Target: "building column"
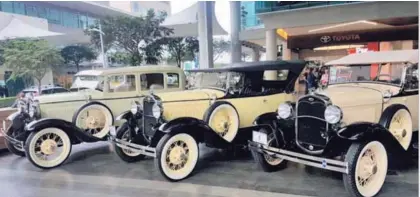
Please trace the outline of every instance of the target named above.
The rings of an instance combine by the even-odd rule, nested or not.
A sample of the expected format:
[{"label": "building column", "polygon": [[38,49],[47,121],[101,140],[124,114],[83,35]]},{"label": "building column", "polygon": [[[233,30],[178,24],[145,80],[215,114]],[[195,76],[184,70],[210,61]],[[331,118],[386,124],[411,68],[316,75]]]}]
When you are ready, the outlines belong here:
[{"label": "building column", "polygon": [[[266,31],[266,60],[268,61],[277,60],[277,54],[278,50],[277,43],[277,36],[276,31],[275,29],[271,29]],[[277,72],[275,71],[266,71],[265,74],[265,78],[268,80],[273,80],[277,79]]]},{"label": "building column", "polygon": [[213,6],[213,2],[207,1],[198,1],[198,27],[199,49],[199,68],[213,68],[213,37],[212,22]]},{"label": "building column", "polygon": [[240,17],[241,19],[240,10],[240,1],[231,1],[230,4],[230,21],[231,19],[230,31],[231,47],[230,45],[231,53],[231,61],[232,63],[241,62],[241,44],[239,39],[240,27]]},{"label": "building column", "polygon": [[288,41],[282,41],[282,60],[292,60],[292,54],[291,49],[288,49],[287,42]]},{"label": "building column", "polygon": [[260,61],[260,51],[258,49],[254,48],[252,50],[251,59],[252,57],[252,62],[256,62]]}]

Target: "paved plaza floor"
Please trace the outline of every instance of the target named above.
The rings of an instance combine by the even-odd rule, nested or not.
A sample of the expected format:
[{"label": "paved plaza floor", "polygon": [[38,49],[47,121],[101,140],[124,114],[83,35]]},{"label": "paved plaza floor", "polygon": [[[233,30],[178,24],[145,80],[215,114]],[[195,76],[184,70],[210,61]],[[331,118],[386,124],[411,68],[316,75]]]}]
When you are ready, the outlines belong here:
[{"label": "paved plaza floor", "polygon": [[[50,170],[42,170],[35,167],[25,158],[21,158],[6,152],[0,153],[0,195],[6,197],[48,197],[52,196],[69,197],[109,197],[113,196],[130,197],[139,197],[143,196],[154,197],[237,197],[288,197],[311,196],[339,197],[348,197],[341,180],[341,175],[292,163],[285,170],[272,173],[265,173],[260,170],[250,157],[232,159],[227,157],[223,152],[201,146],[199,168],[194,175],[187,179],[177,183],[167,182],[154,167],[153,159],[148,159],[144,161],[129,164],[122,161],[112,152],[112,147],[106,142],[78,145],[74,146],[72,153],[68,160],[63,166]],[[418,196],[418,169],[417,164],[413,164],[408,170],[390,171],[385,184],[379,196],[386,197],[404,196],[405,197]]]}]

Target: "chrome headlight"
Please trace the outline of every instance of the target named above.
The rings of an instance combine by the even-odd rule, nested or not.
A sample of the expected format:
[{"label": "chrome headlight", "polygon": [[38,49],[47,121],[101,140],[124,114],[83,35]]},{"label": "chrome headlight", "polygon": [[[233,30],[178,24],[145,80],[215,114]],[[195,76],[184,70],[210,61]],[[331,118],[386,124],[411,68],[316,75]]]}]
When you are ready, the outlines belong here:
[{"label": "chrome headlight", "polygon": [[342,118],[343,114],[342,115],[342,111],[338,106],[332,105],[328,105],[324,113],[324,117],[327,122],[331,124],[335,124],[340,122]]},{"label": "chrome headlight", "polygon": [[283,119],[287,119],[291,117],[292,116],[293,108],[291,104],[289,103],[282,103],[284,104],[280,104],[277,111],[279,117]]},{"label": "chrome headlight", "polygon": [[160,118],[162,111],[161,107],[156,103],[154,105],[153,103],[152,111],[153,115],[156,119]]},{"label": "chrome headlight", "polygon": [[130,110],[132,114],[136,114],[138,111],[138,105],[135,103],[133,103]]},{"label": "chrome headlight", "polygon": [[35,113],[35,107],[33,106],[29,108],[29,112],[28,112],[30,117],[32,117],[30,118],[34,117]]}]

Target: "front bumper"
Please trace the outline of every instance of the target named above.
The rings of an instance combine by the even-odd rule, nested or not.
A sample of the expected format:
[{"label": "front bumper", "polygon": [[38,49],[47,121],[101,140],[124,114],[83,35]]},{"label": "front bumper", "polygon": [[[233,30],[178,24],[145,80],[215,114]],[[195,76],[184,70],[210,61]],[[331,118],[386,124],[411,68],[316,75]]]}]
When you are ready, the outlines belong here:
[{"label": "front bumper", "polygon": [[145,146],[121,140],[116,138],[115,128],[113,130],[112,128],[109,137],[111,139],[109,140],[117,146],[123,149],[127,149],[135,153],[137,153],[155,158],[156,156],[156,149],[155,147]]},{"label": "front bumper", "polygon": [[[10,142],[14,147],[15,145],[15,148],[23,150],[24,144],[24,142],[16,139],[11,136],[7,135],[7,130],[8,128],[6,126],[6,122],[7,121],[3,120],[3,128],[2,126],[1,131],[5,139]],[[10,124],[9,128],[11,126]]]},{"label": "front bumper", "polygon": [[271,147],[267,145],[259,143],[253,141],[249,141],[248,145],[251,150],[256,151],[260,153],[268,154],[274,157],[283,159],[298,163],[302,163],[302,164],[319,168],[343,173],[348,174],[348,162],[347,162],[319,157],[309,155],[295,152],[277,148]]}]

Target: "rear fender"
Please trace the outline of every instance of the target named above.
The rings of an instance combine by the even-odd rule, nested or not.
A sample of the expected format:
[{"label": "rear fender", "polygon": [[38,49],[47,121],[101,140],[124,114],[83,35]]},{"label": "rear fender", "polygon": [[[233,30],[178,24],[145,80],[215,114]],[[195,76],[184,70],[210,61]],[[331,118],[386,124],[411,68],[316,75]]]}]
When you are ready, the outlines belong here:
[{"label": "rear fender", "polygon": [[196,139],[200,144],[200,142],[212,145],[213,146],[222,148],[228,146],[230,143],[225,140],[208,126],[206,122],[195,118],[189,117],[184,117],[182,118],[178,118],[168,122],[164,124],[159,127],[159,131],[165,134],[173,132],[183,132],[188,133]]},{"label": "rear fender", "polygon": [[400,144],[394,136],[384,127],[380,124],[373,123],[367,122],[357,122],[350,125],[344,127],[339,130],[336,135],[331,138],[328,143],[324,150],[324,154],[337,156],[344,152],[346,152],[350,145],[354,142],[370,141],[374,140],[379,141],[386,147],[387,151],[404,151],[403,147]]},{"label": "rear fender", "polygon": [[85,133],[84,131],[77,127],[71,122],[64,120],[60,119],[46,118],[45,119],[41,119],[30,123],[25,127],[25,130],[29,132],[37,132],[43,129],[48,128],[57,128],[63,130],[69,137],[72,142],[72,143],[87,142],[94,142],[102,140],[103,139],[100,139]]}]

